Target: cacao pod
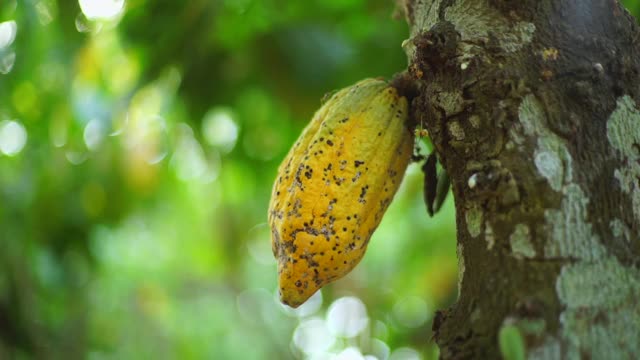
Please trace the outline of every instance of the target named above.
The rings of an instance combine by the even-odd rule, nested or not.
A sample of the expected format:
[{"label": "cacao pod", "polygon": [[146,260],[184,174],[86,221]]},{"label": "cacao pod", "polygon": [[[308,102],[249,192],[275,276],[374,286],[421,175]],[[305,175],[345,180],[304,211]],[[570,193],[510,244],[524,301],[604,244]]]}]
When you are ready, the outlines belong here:
[{"label": "cacao pod", "polygon": [[272,233],[272,249],[277,261],[280,299],[285,304],[296,307],[303,303],[321,287],[344,276],[354,268],[363,257],[369,241],[399,186],[412,155],[414,137],[407,122],[408,110],[407,100],[383,80],[367,79],[335,93],[315,114],[280,166],[269,206],[269,222]]}]

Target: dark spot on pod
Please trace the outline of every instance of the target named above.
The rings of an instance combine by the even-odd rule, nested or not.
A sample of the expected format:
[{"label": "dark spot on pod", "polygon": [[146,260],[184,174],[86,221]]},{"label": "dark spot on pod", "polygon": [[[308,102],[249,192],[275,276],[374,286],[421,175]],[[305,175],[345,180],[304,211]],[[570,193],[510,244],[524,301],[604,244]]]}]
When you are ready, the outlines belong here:
[{"label": "dark spot on pod", "polygon": [[364,162],[364,161],[355,160],[354,163],[354,164],[356,168],[365,163]]},{"label": "dark spot on pod", "polygon": [[333,146],[333,142],[331,140],[327,140],[326,142],[329,146]]},{"label": "dark spot on pod", "polygon": [[298,279],[295,283],[296,288],[297,287],[301,287],[302,285],[301,281],[299,280]]},{"label": "dark spot on pod", "polygon": [[347,228],[345,227],[343,227],[343,231],[346,232],[347,230]]},{"label": "dark spot on pod", "polygon": [[341,123],[345,123],[350,119],[348,117],[345,118],[340,121]]},{"label": "dark spot on pod", "polygon": [[361,188],[360,200],[361,198],[362,200],[365,196],[369,186],[367,185]]},{"label": "dark spot on pod", "polygon": [[311,172],[308,171],[304,173],[304,174],[307,179],[311,179],[312,175],[311,176]]},{"label": "dark spot on pod", "polygon": [[376,135],[381,136],[383,134],[380,132]]}]

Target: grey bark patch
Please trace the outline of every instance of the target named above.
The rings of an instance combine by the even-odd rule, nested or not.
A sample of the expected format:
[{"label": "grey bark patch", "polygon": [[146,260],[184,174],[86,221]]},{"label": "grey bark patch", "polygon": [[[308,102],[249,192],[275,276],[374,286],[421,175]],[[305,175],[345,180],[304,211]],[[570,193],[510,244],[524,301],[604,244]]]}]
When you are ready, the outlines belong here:
[{"label": "grey bark patch", "polygon": [[508,53],[517,51],[532,41],[536,28],[534,24],[527,22],[517,22],[514,24],[503,16],[498,10],[482,1],[476,1],[469,0],[465,1],[458,1],[445,10],[445,20],[450,21],[461,35],[463,40],[470,40],[487,39],[491,36],[495,36],[503,50]]},{"label": "grey bark patch", "polygon": [[623,266],[614,257],[607,257],[597,262],[580,262],[563,267],[556,283],[556,290],[560,300],[567,309],[561,314],[562,334],[568,346],[565,356],[571,358],[587,353],[594,359],[604,358],[613,359],[634,358],[640,351],[640,304],[637,300],[640,295],[640,271],[636,268]]},{"label": "grey bark patch", "polygon": [[464,276],[465,270],[464,253],[463,255],[464,249],[462,243],[458,243],[456,250],[458,261],[458,282],[457,286],[458,290],[458,295],[459,297],[461,293],[462,283]]},{"label": "grey bark patch", "polygon": [[619,219],[615,219],[611,220],[609,224],[613,236],[617,238],[618,238],[622,237],[626,242],[630,242],[631,240],[631,232],[629,228]]},{"label": "grey bark patch", "polygon": [[528,353],[527,360],[558,360],[562,359],[562,353],[560,343],[558,340],[550,336],[547,336],[542,344],[542,345],[532,348]]},{"label": "grey bark patch", "polygon": [[458,121],[452,121],[446,124],[450,135],[454,140],[459,141],[463,141],[465,138],[465,134],[464,130]]},{"label": "grey bark patch", "polygon": [[416,52],[416,48],[412,40],[422,33],[427,31],[433,27],[439,20],[439,13],[442,0],[435,0],[428,2],[416,2],[413,4],[414,8],[413,14],[418,13],[423,15],[413,18],[415,22],[414,26],[411,26],[411,31],[410,38],[405,40],[401,45],[407,55],[410,62],[414,57]]},{"label": "grey bark patch", "polygon": [[519,50],[523,47],[531,42],[536,29],[535,25],[531,23],[525,22],[518,22],[511,28],[511,32],[507,32],[501,40],[501,45],[503,49],[507,52],[515,52]]},{"label": "grey bark patch", "polygon": [[537,149],[534,154],[534,161],[537,169],[541,175],[547,179],[552,189],[556,191],[560,191],[563,183],[563,171],[559,171],[562,169],[563,165],[561,160],[556,153],[549,151],[541,150]]},{"label": "grey bark patch", "polygon": [[465,216],[468,231],[471,236],[475,238],[480,235],[482,229],[483,217],[483,212],[478,206],[474,204],[466,211]]},{"label": "grey bark patch", "polygon": [[462,95],[461,91],[440,91],[437,95],[433,100],[437,105],[445,110],[447,114],[454,114],[459,113],[463,111],[465,102]]},{"label": "grey bark patch", "polygon": [[435,0],[426,2],[424,1],[414,2],[414,13],[418,13],[423,15],[415,18],[415,26],[412,26],[412,36],[416,36],[419,31],[425,31],[431,28],[439,19],[440,5],[441,7],[442,0]]},{"label": "grey bark patch", "polygon": [[599,237],[593,233],[592,226],[587,220],[587,207],[589,200],[586,195],[578,185],[574,184],[570,184],[563,189],[564,197],[562,201],[560,209],[550,209],[545,211],[545,222],[548,229],[547,233],[551,234],[551,239],[548,240],[545,246],[545,257],[550,258],[565,258],[589,260],[596,260],[602,257],[606,253],[604,247],[600,244]]},{"label": "grey bark patch", "polygon": [[638,158],[640,155],[636,146],[640,143],[640,127],[637,125],[640,121],[640,113],[637,108],[634,100],[630,96],[626,95],[617,100],[617,107],[612,113],[607,123],[607,136],[610,144],[624,155],[633,158]]},{"label": "grey bark patch", "polygon": [[[536,99],[534,95],[527,95],[523,99],[519,107],[519,119],[525,136],[537,138],[537,146],[534,152],[534,162],[539,173],[543,177],[547,180],[551,188],[556,191],[561,191],[563,186],[573,181],[572,162],[572,158],[564,142],[564,140],[548,129],[546,122],[546,118],[542,104]],[[516,144],[523,144],[524,140],[517,132],[513,131],[511,133],[513,140]]]},{"label": "grey bark patch", "polygon": [[634,100],[630,96],[626,95],[618,98],[616,108],[609,117],[607,124],[607,137],[611,146],[620,152],[625,160],[625,165],[614,172],[614,176],[618,181],[623,192],[631,196],[634,216],[638,220],[640,220],[640,113]]},{"label": "grey bark patch", "polygon": [[495,236],[492,228],[489,222],[485,222],[485,240],[487,243],[487,250],[492,250],[495,244]]},{"label": "grey bark patch", "polygon": [[510,242],[511,248],[513,255],[517,258],[531,258],[535,257],[536,253],[535,249],[531,241],[530,231],[528,226],[524,224],[517,224],[513,232],[510,237]]}]

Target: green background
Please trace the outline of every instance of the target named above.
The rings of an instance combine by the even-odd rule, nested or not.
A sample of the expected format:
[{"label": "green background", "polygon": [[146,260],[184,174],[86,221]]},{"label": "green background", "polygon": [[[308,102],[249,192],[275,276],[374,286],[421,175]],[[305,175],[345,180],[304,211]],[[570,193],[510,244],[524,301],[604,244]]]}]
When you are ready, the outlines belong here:
[{"label": "green background", "polygon": [[[405,68],[407,61],[400,44],[409,34],[404,18],[393,18],[394,2],[389,0],[280,1],[276,0],[164,1],[128,0],[120,10],[121,0],[39,1],[1,0],[0,5],[0,321],[0,358],[141,358],[220,359],[355,358],[366,355],[393,359],[434,358],[437,354],[430,329],[434,312],[454,302],[458,288],[453,204],[450,196],[437,217],[428,219],[422,199],[422,175],[417,164],[411,164],[399,192],[372,239],[365,259],[350,275],[322,290],[298,311],[289,310],[277,302],[276,272],[265,215],[277,166],[317,108],[324,94],[367,77],[389,77]],[[638,15],[640,2],[628,0],[627,6]]]}]

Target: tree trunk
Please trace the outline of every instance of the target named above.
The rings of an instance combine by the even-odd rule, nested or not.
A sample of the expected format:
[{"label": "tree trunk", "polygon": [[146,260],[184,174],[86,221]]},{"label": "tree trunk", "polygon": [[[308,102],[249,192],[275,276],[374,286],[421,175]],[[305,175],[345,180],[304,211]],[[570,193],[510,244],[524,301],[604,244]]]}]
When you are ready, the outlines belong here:
[{"label": "tree trunk", "polygon": [[456,206],[459,267],[459,297],[455,305],[438,313],[432,327],[443,359],[479,358],[488,359],[501,357],[498,333],[506,327],[516,328],[528,358],[541,359],[632,359],[640,355],[640,105],[640,33],[634,18],[615,0],[406,0],[402,2],[412,35],[403,45],[409,59],[409,75],[418,82],[418,96],[412,100],[413,116],[428,129],[441,161],[451,177]]}]

